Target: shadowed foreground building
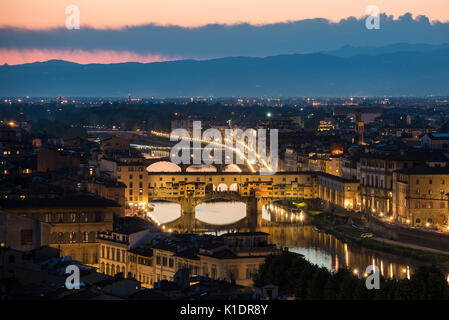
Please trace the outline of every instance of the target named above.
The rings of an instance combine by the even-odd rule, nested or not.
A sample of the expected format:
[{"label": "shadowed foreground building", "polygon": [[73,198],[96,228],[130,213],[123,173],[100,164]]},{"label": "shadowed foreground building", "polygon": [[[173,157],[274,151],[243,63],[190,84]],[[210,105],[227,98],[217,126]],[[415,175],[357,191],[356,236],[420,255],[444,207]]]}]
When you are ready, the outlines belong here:
[{"label": "shadowed foreground building", "polygon": [[21,215],[0,211],[0,245],[13,249],[23,251],[32,250],[49,244],[49,238],[51,226],[49,223],[45,223],[37,219],[31,218]]},{"label": "shadowed foreground building", "polygon": [[264,262],[267,255],[280,253],[281,249],[274,245],[268,243],[268,234],[261,232],[251,232],[229,233],[219,237],[207,236],[200,236],[189,234],[170,234],[148,230],[120,231],[99,234],[99,246],[100,272],[113,276],[121,272],[128,277],[132,277],[141,282],[143,287],[151,287],[161,281],[173,281],[177,272],[185,268],[190,276],[202,276],[215,280],[224,280],[244,286],[252,286],[252,276]]},{"label": "shadowed foreground building", "polygon": [[70,256],[74,259],[86,264],[94,264],[98,263],[98,245],[96,239],[98,232],[103,232],[113,230],[113,210],[119,206],[116,202],[86,195],[76,195],[76,196],[48,199],[12,200],[1,200],[0,205],[3,211],[41,221],[50,224],[50,230],[49,245],[60,250],[62,256]]}]

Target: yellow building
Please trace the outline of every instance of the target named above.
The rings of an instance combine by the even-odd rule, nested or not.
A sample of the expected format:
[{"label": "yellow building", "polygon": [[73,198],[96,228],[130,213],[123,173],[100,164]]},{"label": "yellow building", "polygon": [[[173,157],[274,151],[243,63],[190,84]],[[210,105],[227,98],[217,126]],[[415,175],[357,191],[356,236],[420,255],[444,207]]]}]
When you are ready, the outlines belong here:
[{"label": "yellow building", "polygon": [[146,169],[147,165],[144,158],[137,156],[132,157],[123,157],[118,161],[117,166],[117,180],[125,184],[126,186],[125,197],[125,201],[129,204],[137,206],[140,203],[147,202],[147,173]]},{"label": "yellow building", "polygon": [[142,287],[153,288],[155,280],[154,275],[153,249],[146,247],[141,248],[139,247],[132,249],[128,250],[128,263],[127,268],[128,272],[132,277],[141,282]]},{"label": "yellow building", "polygon": [[252,286],[253,282],[252,277],[257,271],[260,265],[264,263],[267,255],[280,253],[282,251],[274,245],[268,244],[268,234],[261,232],[242,232],[240,233],[231,233],[223,235],[224,240],[224,244],[216,243],[211,243],[210,245],[201,247],[198,254],[200,258],[202,275],[207,276],[213,279],[222,279],[233,282],[239,285],[248,286]]},{"label": "yellow building", "polygon": [[98,264],[100,272],[109,275],[114,276],[118,273],[122,273],[126,278],[130,273],[135,279],[142,278],[142,274],[149,275],[153,273],[147,270],[144,272],[140,270],[139,262],[142,262],[142,266],[147,266],[146,261],[141,260],[151,258],[151,257],[146,256],[147,252],[139,253],[139,251],[135,252],[131,250],[137,247],[147,238],[151,231],[140,227],[128,226],[115,231],[103,232],[99,233],[97,237],[98,245],[97,247],[99,260]]},{"label": "yellow building", "polygon": [[351,210],[356,211],[360,210],[359,189],[359,181],[344,178],[323,173],[318,173],[316,179],[316,192],[315,197],[324,201],[328,206],[332,206],[347,210]]},{"label": "yellow building", "polygon": [[400,222],[417,227],[438,228],[447,230],[448,222],[448,199],[447,195],[449,192],[449,168],[433,167],[413,168],[399,170],[394,173],[393,200],[394,206],[394,217]]},{"label": "yellow building", "polygon": [[154,278],[156,282],[162,280],[166,280],[173,281],[174,276],[177,270],[176,259],[175,255],[178,249],[178,244],[167,241],[159,241],[158,243],[152,246],[154,261]]}]

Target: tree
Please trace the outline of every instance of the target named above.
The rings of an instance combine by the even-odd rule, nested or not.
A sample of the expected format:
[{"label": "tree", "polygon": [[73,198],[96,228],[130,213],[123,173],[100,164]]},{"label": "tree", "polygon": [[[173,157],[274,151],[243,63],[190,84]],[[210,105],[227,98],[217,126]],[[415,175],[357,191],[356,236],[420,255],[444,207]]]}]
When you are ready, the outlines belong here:
[{"label": "tree", "polygon": [[324,298],[324,290],[329,278],[330,277],[331,277],[330,273],[327,269],[323,267],[324,268],[319,268],[314,274],[309,284],[308,288],[307,299],[314,300],[323,300]]}]

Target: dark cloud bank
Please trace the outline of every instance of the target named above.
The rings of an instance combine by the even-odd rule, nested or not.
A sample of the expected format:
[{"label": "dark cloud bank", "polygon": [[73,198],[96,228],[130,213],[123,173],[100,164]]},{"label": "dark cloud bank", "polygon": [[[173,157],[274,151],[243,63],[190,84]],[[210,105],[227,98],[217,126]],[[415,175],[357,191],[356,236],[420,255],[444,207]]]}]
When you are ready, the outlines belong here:
[{"label": "dark cloud bank", "polygon": [[449,23],[430,23],[427,17],[421,16],[413,18],[409,13],[396,19],[384,14],[381,18],[381,30],[368,30],[365,26],[365,19],[348,18],[334,24],[324,19],[314,19],[257,26],[247,24],[225,25],[211,25],[195,28],[186,28],[175,26],[159,26],[151,25],[132,27],[114,30],[99,30],[82,27],[78,30],[55,29],[43,31],[36,31],[12,28],[0,28],[0,48],[37,48],[44,49],[125,50],[134,52],[159,54],[171,57],[196,58],[212,58],[234,56],[254,56],[261,57],[281,54],[302,53],[335,50],[345,45],[360,46],[381,46],[401,42],[434,44],[449,43]]}]

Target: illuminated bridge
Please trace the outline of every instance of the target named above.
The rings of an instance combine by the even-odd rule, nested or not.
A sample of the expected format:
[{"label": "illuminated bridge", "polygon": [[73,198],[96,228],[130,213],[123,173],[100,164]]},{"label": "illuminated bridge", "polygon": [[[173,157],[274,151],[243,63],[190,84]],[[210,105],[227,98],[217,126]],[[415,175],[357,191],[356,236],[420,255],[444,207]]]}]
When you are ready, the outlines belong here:
[{"label": "illuminated bridge", "polygon": [[261,175],[257,173],[227,172],[149,172],[123,165],[120,169],[120,181],[124,182],[127,186],[126,194],[129,206],[138,209],[144,210],[148,208],[148,203],[158,201],[166,201],[181,204],[181,217],[170,225],[182,225],[189,229],[195,218],[195,207],[202,203],[216,201],[231,201],[242,202],[246,204],[247,212],[246,223],[250,226],[255,226],[260,219],[263,205],[278,200],[288,199],[293,200],[313,199],[312,174],[299,172],[289,173],[285,172],[267,175]]},{"label": "illuminated bridge", "polygon": [[181,204],[181,223],[190,227],[188,221],[195,220],[195,207],[204,202],[224,200],[241,202],[246,203],[248,224],[253,225],[260,220],[263,206],[274,201],[285,200],[308,201],[314,199],[321,199],[327,204],[350,210],[355,210],[359,207],[358,192],[358,181],[350,180],[318,172],[280,172],[262,175],[257,172],[238,172],[238,166],[226,172],[219,172],[212,166],[191,166],[184,173],[180,167],[170,162],[160,161],[150,165],[146,162],[134,162],[120,162],[117,167],[118,180],[126,184],[127,188],[125,196],[129,207],[136,209],[146,210],[149,203],[157,201],[166,201]]}]

